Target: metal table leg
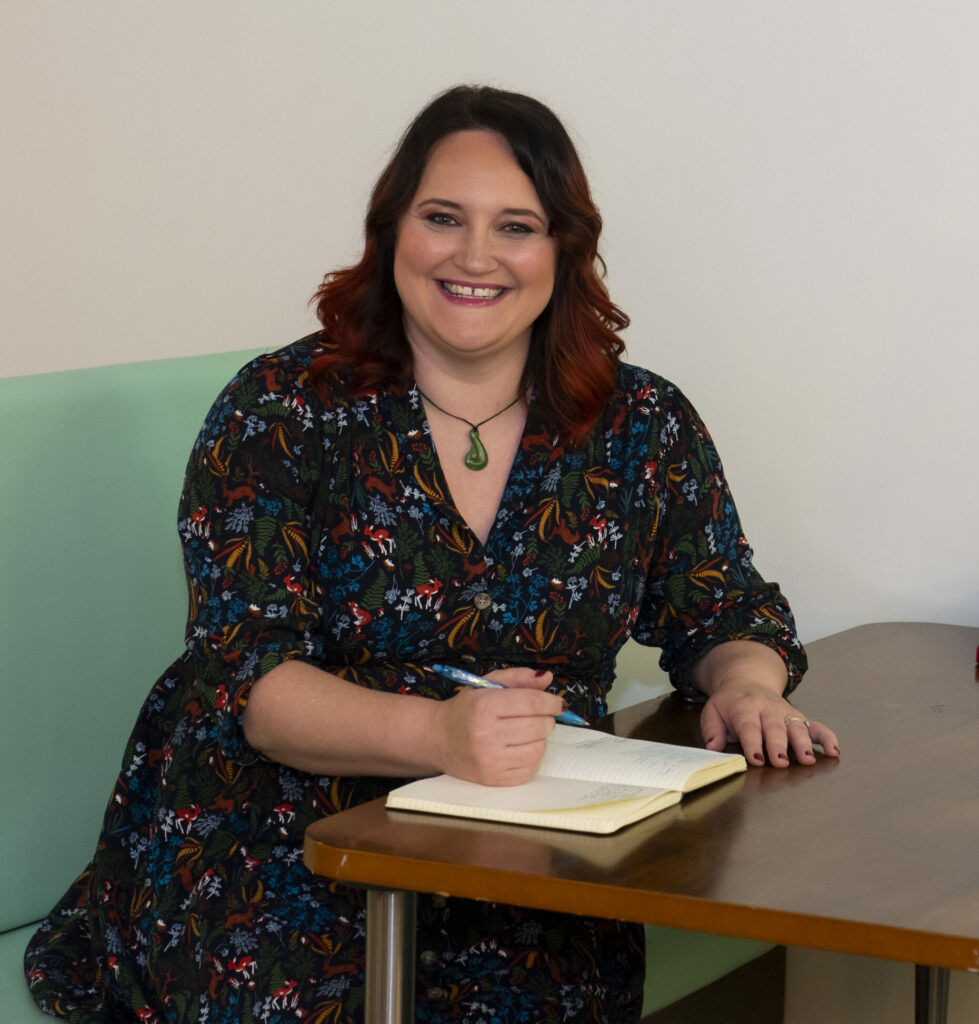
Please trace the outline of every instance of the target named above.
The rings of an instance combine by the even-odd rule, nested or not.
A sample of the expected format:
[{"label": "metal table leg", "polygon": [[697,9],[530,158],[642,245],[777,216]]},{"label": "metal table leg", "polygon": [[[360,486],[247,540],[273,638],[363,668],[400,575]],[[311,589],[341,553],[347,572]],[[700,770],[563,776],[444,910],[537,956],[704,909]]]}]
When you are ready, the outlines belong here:
[{"label": "metal table leg", "polygon": [[949,969],[945,968],[915,965],[915,1024],[946,1024],[947,1019],[948,997],[950,974]]},{"label": "metal table leg", "polygon": [[416,893],[409,891],[367,889],[367,906],[365,1024],[414,1024],[415,1008],[414,1002],[416,910],[417,900]]}]

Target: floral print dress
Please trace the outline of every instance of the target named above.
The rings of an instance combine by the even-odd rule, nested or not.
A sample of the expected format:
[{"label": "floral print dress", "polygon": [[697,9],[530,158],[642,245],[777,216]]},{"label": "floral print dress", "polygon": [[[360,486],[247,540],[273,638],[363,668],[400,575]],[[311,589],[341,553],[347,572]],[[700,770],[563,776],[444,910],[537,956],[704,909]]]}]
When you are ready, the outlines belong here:
[{"label": "floral print dress", "polygon": [[[533,404],[492,531],[483,547],[454,508],[431,441],[417,388],[350,398],[335,380],[326,380],[326,401],[310,383],[309,364],[329,343],[317,334],[248,364],[216,399],[190,456],[178,521],[191,594],[185,651],[152,687],[130,738],[92,862],[37,931],[27,951],[26,972],[38,1005],[73,1022],[348,1024],[362,1020],[365,909],[362,892],[310,874],[302,863],[302,831],[315,820],[383,794],[403,779],[313,776],[263,758],[244,738],[240,719],[254,680],[293,657],[375,689],[445,700],[454,689],[427,668],[440,660],[483,672],[510,664],[550,669],[571,709],[592,720],[604,715],[617,651],[628,637],[662,648],[661,663],[682,690],[689,665],[717,641],[752,637],[782,655],[794,686],[806,665],[784,597],[757,574],[714,448],[698,416],[674,386],[649,372],[623,364],[613,399],[584,444],[567,448]],[[622,1022],[639,1018],[643,972],[642,930],[636,925],[437,897],[419,898],[418,1020],[532,1024],[539,1021]]]}]

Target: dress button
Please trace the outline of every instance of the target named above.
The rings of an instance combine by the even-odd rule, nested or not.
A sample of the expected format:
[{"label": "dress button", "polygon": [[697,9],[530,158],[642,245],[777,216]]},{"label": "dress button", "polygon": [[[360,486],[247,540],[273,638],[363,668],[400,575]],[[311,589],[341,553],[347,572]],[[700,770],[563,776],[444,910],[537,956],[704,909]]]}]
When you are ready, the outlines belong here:
[{"label": "dress button", "polygon": [[419,960],[422,965],[427,967],[434,966],[438,961],[438,954],[432,950],[423,950],[419,956]]},{"label": "dress button", "polygon": [[490,606],[492,602],[491,595],[485,592],[480,592],[474,596],[474,603],[477,609],[484,610]]},{"label": "dress button", "polygon": [[426,997],[432,1001],[443,1001],[448,998],[448,993],[446,989],[438,987],[431,987],[426,992]]}]

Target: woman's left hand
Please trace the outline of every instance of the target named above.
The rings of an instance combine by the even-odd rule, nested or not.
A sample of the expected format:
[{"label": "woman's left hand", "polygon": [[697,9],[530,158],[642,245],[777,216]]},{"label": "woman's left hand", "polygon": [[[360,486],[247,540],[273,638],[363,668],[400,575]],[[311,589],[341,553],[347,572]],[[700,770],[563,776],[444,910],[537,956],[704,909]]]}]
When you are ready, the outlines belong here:
[{"label": "woman's left hand", "polygon": [[820,722],[808,720],[804,714],[782,697],[786,682],[786,668],[780,657],[768,647],[755,641],[735,640],[715,646],[693,667],[692,681],[709,697],[701,715],[701,730],[707,749],[721,750],[730,743],[740,743],[747,762],[757,765],[764,764],[766,759],[775,767],[788,767],[790,750],[801,764],[814,764],[813,743],[819,744],[828,756],[839,757],[839,744],[835,733]]},{"label": "woman's left hand", "polygon": [[706,703],[701,716],[701,728],[707,749],[722,750],[728,743],[739,742],[748,763],[759,765],[764,764],[766,759],[777,768],[789,765],[789,749],[800,764],[814,764],[813,742],[819,744],[828,756],[839,757],[839,745],[835,733],[820,722],[807,719],[803,713],[765,685],[746,683],[732,683],[719,686]]}]

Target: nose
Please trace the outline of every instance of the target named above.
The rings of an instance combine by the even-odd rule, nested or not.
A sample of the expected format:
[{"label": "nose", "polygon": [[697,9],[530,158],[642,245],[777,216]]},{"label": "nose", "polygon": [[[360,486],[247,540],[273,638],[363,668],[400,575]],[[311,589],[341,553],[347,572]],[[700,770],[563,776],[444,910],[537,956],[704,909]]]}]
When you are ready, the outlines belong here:
[{"label": "nose", "polygon": [[484,274],[492,270],[496,264],[495,250],[491,231],[472,225],[464,234],[457,257],[457,262],[460,268],[470,274],[475,275]]}]

